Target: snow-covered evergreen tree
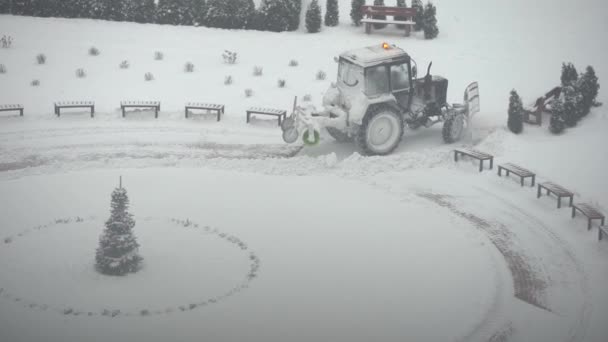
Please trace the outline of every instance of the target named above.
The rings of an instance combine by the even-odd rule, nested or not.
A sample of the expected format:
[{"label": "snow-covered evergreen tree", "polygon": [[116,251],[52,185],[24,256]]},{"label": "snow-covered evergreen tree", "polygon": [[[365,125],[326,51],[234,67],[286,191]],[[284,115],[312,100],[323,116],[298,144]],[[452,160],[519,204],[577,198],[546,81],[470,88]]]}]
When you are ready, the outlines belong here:
[{"label": "snow-covered evergreen tree", "polygon": [[[397,7],[404,8],[408,7],[407,6],[406,0],[397,0],[397,4],[396,2]],[[396,16],[393,18],[396,20],[400,20],[404,21],[408,18]],[[397,28],[402,29],[406,28],[405,27],[405,25],[397,25]]]},{"label": "snow-covered evergreen tree", "polygon": [[0,0],[0,14],[6,14],[10,13],[10,0]]},{"label": "snow-covered evergreen tree", "polygon": [[124,21],[126,17],[127,8],[127,4],[125,0],[100,0],[103,2],[104,12],[102,16],[102,19],[113,21]]},{"label": "snow-covered evergreen tree", "polygon": [[572,63],[563,63],[562,66],[561,80],[562,86],[570,85],[577,81],[578,77],[578,75],[577,71],[575,67]]},{"label": "snow-covered evergreen tree", "polygon": [[156,11],[156,22],[159,24],[180,25],[182,21],[182,8],[180,0],[158,0]]},{"label": "snow-covered evergreen tree", "polygon": [[155,0],[131,0],[128,4],[125,16],[125,20],[134,22],[143,23],[153,23],[157,20],[155,20],[156,7]]},{"label": "snow-covered evergreen tree", "polygon": [[510,94],[509,104],[508,111],[508,127],[513,133],[518,134],[523,131],[523,117],[524,111],[522,102],[520,97],[516,91],[512,90]]},{"label": "snow-covered evergreen tree", "polygon": [[437,25],[436,12],[436,8],[432,2],[428,2],[425,7],[423,15],[423,23],[422,25],[424,33],[425,39],[433,39],[437,37],[439,33],[439,30]]},{"label": "snow-covered evergreen tree", "polygon": [[549,129],[553,134],[560,134],[565,129],[564,118],[564,103],[561,96],[557,97],[551,101],[551,115]]},{"label": "snow-covered evergreen tree", "polygon": [[423,0],[412,0],[412,5],[411,7],[416,10],[416,15],[414,16],[414,20],[415,24],[414,29],[415,31],[419,31],[423,29],[424,7],[422,1]]},{"label": "snow-covered evergreen tree", "polygon": [[96,252],[96,267],[99,272],[109,275],[122,275],[139,270],[142,259],[138,252],[139,245],[132,231],[135,225],[135,221],[132,216],[128,211],[129,207],[129,201],[126,189],[121,186],[113,190],[111,198],[111,211],[110,218],[106,221],[104,230],[99,240],[99,246]]},{"label": "snow-covered evergreen tree", "polygon": [[289,26],[288,30],[293,31],[298,29],[300,24],[300,16],[302,9],[302,0],[288,0],[289,9],[291,14],[290,17],[289,22]]},{"label": "snow-covered evergreen tree", "polygon": [[339,14],[338,1],[336,0],[327,0],[326,4],[325,17],[324,16],[325,25],[330,27],[339,25]]},{"label": "snow-covered evergreen tree", "polygon": [[10,0],[9,3],[9,9],[10,7],[10,2],[12,1],[12,13],[16,15],[24,15],[29,16],[33,15],[33,9],[35,1],[35,0]]},{"label": "snow-covered evergreen tree", "polygon": [[260,10],[265,17],[265,29],[269,31],[280,32],[287,31],[290,26],[290,18],[291,14],[290,9],[290,5],[288,4],[288,0],[263,0]]},{"label": "snow-covered evergreen tree", "polygon": [[316,33],[320,31],[321,25],[321,11],[317,0],[312,0],[309,5],[307,10],[305,19],[307,31],[310,33]]},{"label": "snow-covered evergreen tree", "polygon": [[350,16],[352,21],[355,26],[359,26],[361,25],[361,21],[363,18],[361,7],[365,5],[365,0],[352,0],[351,3],[351,7]]},{"label": "snow-covered evergreen tree", "polygon": [[582,116],[582,107],[581,105],[582,101],[582,97],[578,90],[572,85],[567,85],[562,88],[563,100],[563,116],[564,122],[566,126],[571,127],[575,126],[578,121]]},{"label": "snow-covered evergreen tree", "polygon": [[[387,25],[388,24],[376,23],[372,26],[376,29],[381,29],[386,27]],[[384,0],[374,0],[374,5],[377,6],[385,6],[385,4]],[[371,17],[374,19],[379,19],[383,20],[387,18],[386,17],[385,15],[375,15]]]},{"label": "snow-covered evergreen tree", "polygon": [[596,98],[598,94],[600,86],[598,79],[592,66],[587,66],[585,73],[580,76],[579,83],[579,87],[582,97],[582,117],[588,114],[591,108],[596,102]]},{"label": "snow-covered evergreen tree", "polygon": [[248,27],[248,22],[253,18],[255,11],[255,6],[252,0],[208,0],[206,5],[207,9],[205,20],[207,26],[228,29],[240,29]]}]

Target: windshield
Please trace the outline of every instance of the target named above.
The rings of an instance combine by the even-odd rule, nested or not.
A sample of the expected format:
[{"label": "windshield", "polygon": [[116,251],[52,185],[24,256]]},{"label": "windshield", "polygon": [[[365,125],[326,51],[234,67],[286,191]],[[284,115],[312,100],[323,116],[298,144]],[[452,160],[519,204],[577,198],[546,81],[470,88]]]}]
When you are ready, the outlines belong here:
[{"label": "windshield", "polygon": [[338,74],[338,80],[339,84],[345,85],[347,87],[354,87],[359,86],[363,77],[363,70],[362,68],[343,59],[341,59],[340,62]]}]

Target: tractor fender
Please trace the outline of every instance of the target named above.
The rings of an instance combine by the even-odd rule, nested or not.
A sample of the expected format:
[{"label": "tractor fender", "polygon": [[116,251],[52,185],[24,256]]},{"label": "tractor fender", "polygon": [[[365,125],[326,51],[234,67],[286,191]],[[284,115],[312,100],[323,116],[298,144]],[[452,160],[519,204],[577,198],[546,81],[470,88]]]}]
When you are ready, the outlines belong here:
[{"label": "tractor fender", "polygon": [[388,106],[395,110],[397,113],[401,113],[403,111],[398,106],[396,98],[391,94],[387,94],[372,98],[363,98],[362,101],[353,103],[353,105],[349,113],[349,122],[357,125],[361,125],[365,116],[369,113],[372,108],[379,106]]}]

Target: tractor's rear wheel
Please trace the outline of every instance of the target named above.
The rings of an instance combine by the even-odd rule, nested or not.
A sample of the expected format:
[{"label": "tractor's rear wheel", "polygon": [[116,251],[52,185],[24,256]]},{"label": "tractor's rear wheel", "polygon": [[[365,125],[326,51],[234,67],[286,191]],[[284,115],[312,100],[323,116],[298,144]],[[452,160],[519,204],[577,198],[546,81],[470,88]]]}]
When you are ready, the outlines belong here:
[{"label": "tractor's rear wheel", "polygon": [[326,127],[326,129],[330,136],[336,140],[338,142],[342,143],[347,142],[351,142],[353,141],[353,137],[349,136],[346,132],[343,132],[343,131],[333,127]]},{"label": "tractor's rear wheel", "polygon": [[465,116],[461,114],[457,114],[459,115],[454,115],[448,118],[444,123],[442,131],[443,139],[445,143],[453,143],[461,139],[466,127],[466,123]]},{"label": "tractor's rear wheel", "polygon": [[365,155],[386,155],[392,152],[399,144],[403,134],[403,121],[401,116],[397,111],[390,107],[385,105],[381,105],[370,108],[364,118],[356,138],[357,143]]}]

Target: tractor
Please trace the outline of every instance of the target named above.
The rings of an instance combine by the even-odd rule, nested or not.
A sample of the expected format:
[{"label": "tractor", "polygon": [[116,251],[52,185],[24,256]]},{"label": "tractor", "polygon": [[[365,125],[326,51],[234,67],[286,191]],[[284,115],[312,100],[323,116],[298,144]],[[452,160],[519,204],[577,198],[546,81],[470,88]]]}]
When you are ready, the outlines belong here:
[{"label": "tractor", "polygon": [[319,111],[311,105],[298,105],[294,103],[294,111],[282,122],[283,138],[286,143],[296,142],[300,137],[306,145],[313,145],[319,142],[320,130],[324,128],[334,139],[340,142],[355,141],[364,155],[388,155],[399,145],[405,128],[416,129],[422,126],[428,127],[443,121],[442,135],[445,143],[452,143],[460,139],[465,131],[469,127],[472,116],[479,111],[479,93],[477,83],[471,83],[465,91],[463,104],[447,104],[448,79],[430,74],[431,62],[424,77],[417,79],[417,64],[402,48],[384,43],[377,46],[372,46],[345,52],[335,59],[338,64],[337,81],[330,86],[323,99],[323,110]]}]

